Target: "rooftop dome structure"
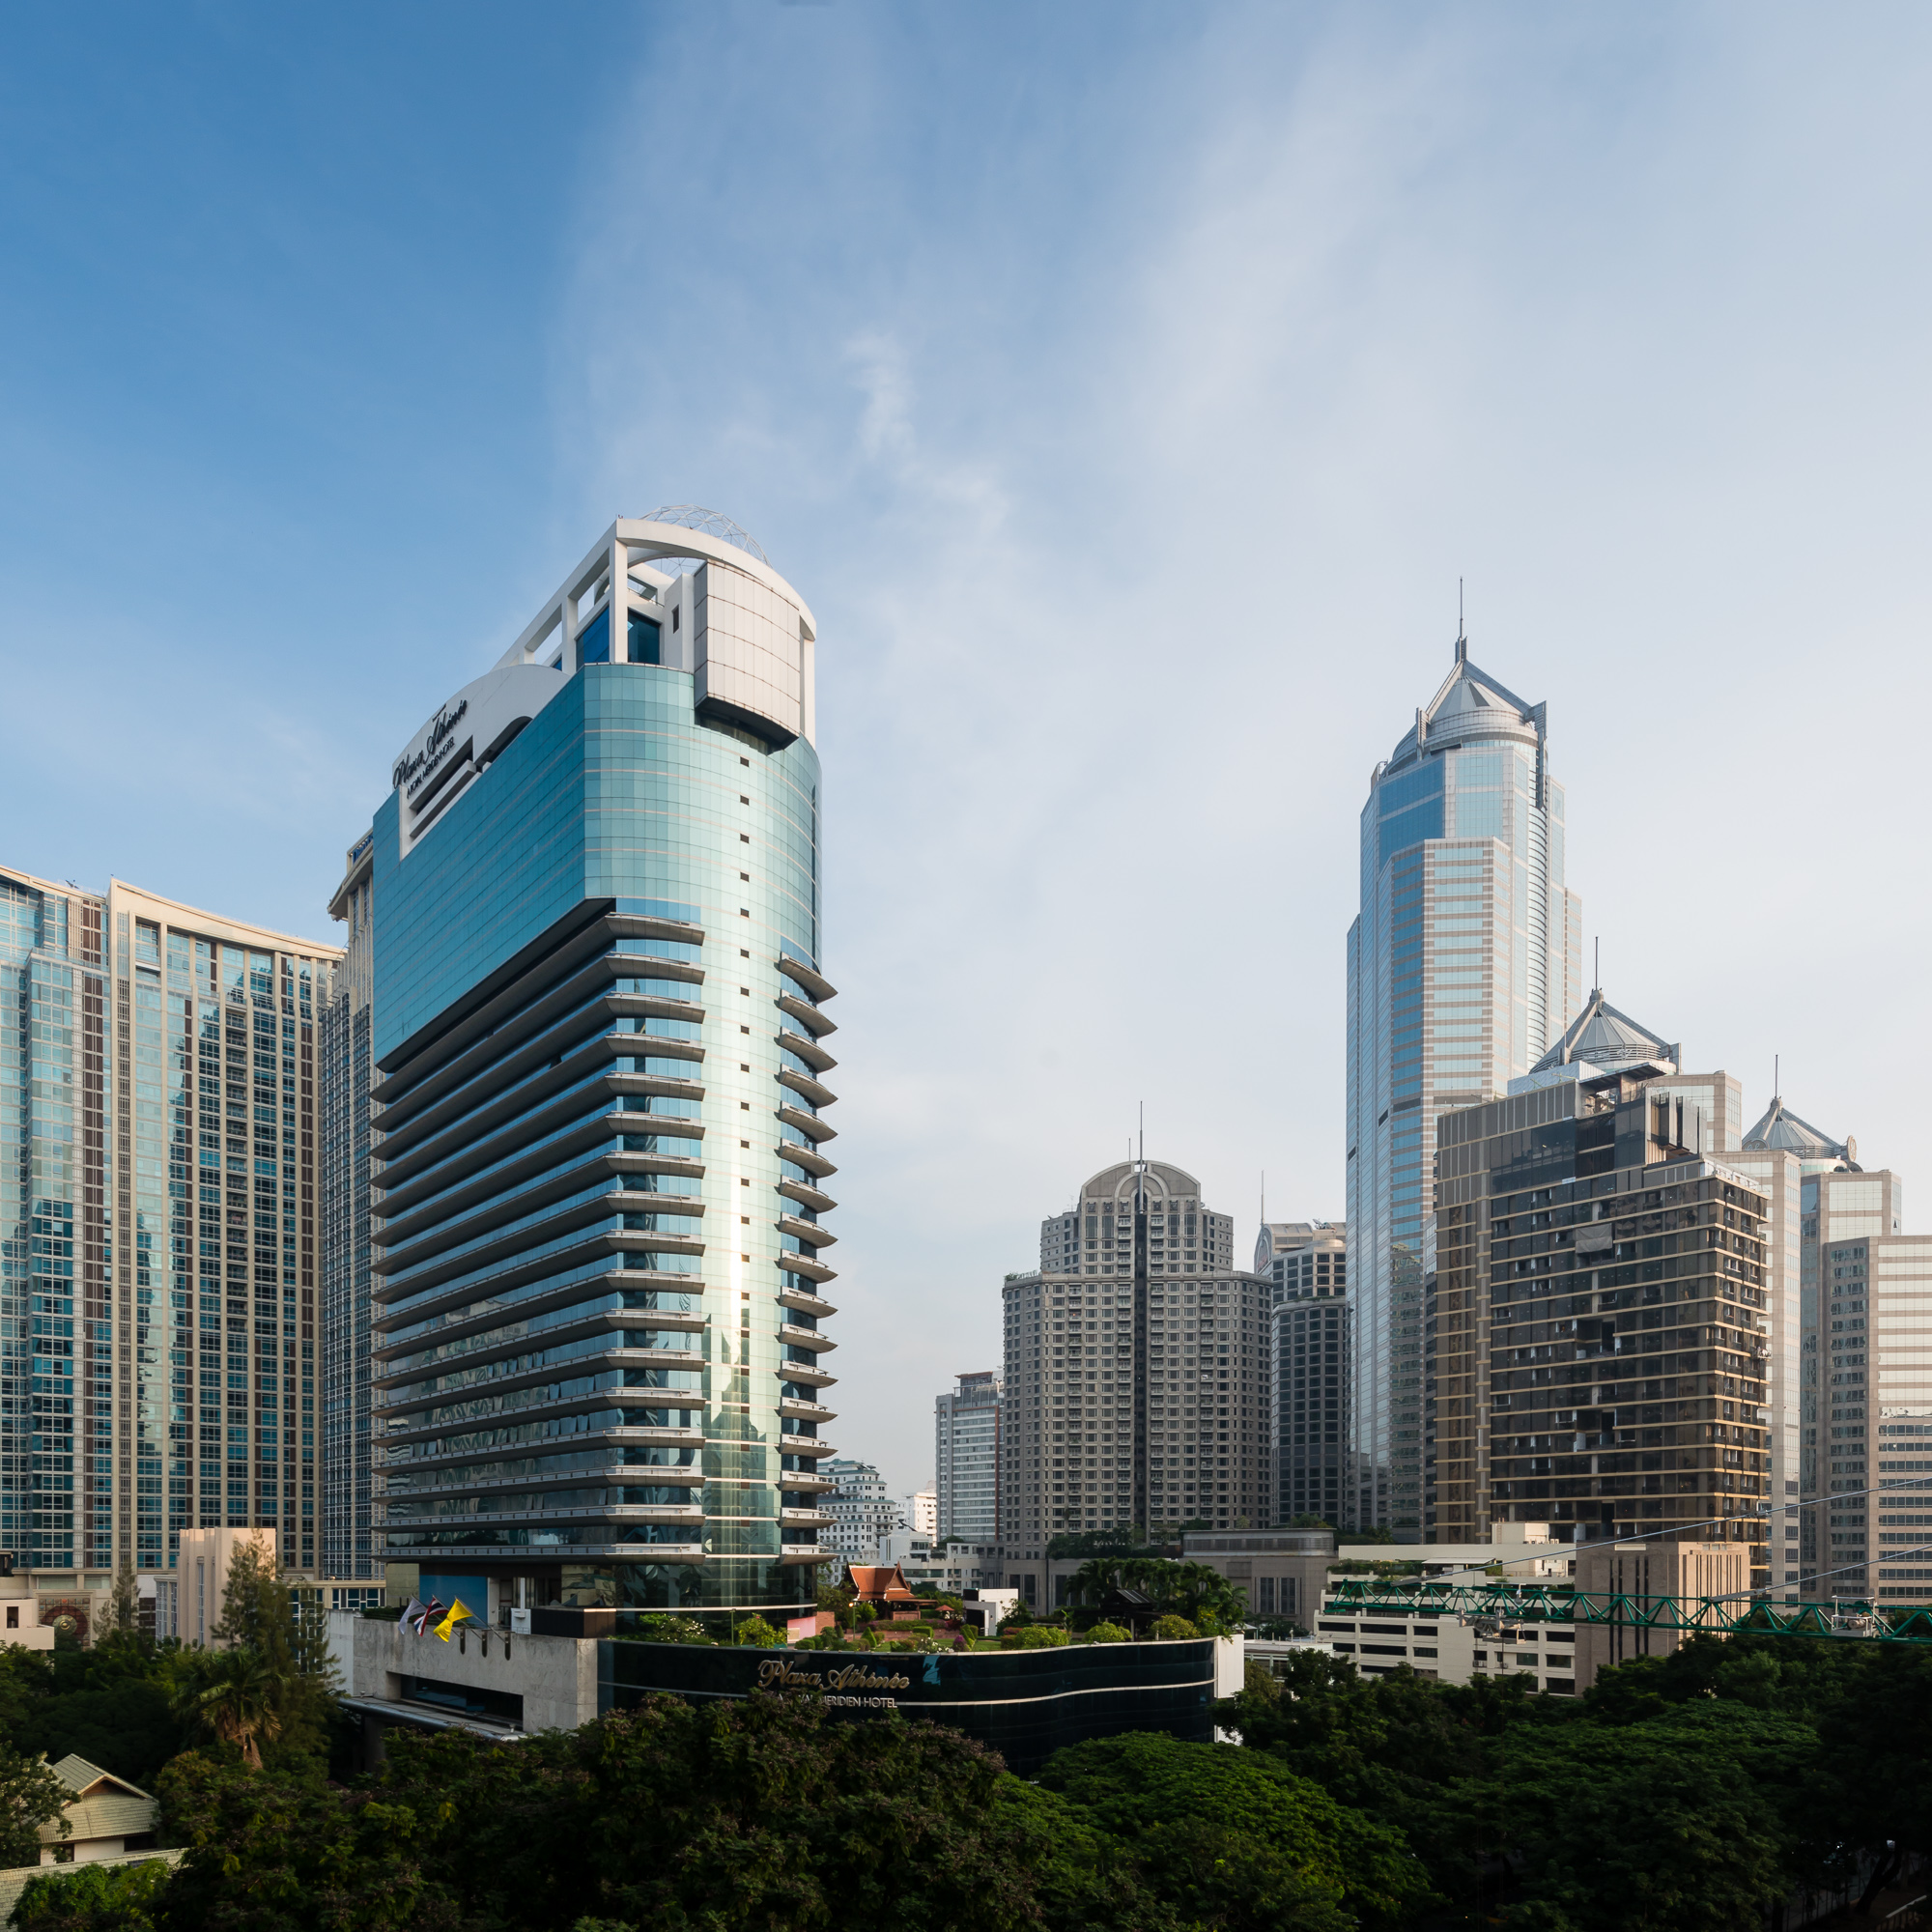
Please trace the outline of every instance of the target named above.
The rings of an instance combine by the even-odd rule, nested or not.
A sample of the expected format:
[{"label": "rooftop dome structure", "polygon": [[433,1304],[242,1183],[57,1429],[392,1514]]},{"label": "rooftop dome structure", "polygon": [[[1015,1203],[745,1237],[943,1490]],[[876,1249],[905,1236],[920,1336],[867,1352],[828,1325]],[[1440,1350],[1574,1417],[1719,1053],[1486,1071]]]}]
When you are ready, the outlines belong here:
[{"label": "rooftop dome structure", "polygon": [[695,505],[681,504],[661,507],[646,512],[641,520],[690,529],[713,536],[732,545],[769,565],[770,559],[756,541],[729,517]]},{"label": "rooftop dome structure", "polygon": [[1681,1061],[1681,1046],[1668,1042],[1607,1004],[1601,988],[1594,989],[1578,1017],[1534,1066],[1531,1077],[1580,1062],[1608,1073],[1662,1063],[1676,1070]]},{"label": "rooftop dome structure", "polygon": [[1743,1145],[1746,1150],[1778,1150],[1792,1151],[1804,1161],[1855,1163],[1856,1144],[1850,1137],[1839,1143],[1789,1111],[1780,1096],[1774,1096],[1764,1116],[1745,1136]]},{"label": "rooftop dome structure", "polygon": [[1458,638],[1453,668],[1430,702],[1418,710],[1415,723],[1398,744],[1388,763],[1391,770],[1416,758],[1423,749],[1446,748],[1461,741],[1504,736],[1531,746],[1541,738],[1544,707],[1527,702],[1468,661],[1466,639]]}]

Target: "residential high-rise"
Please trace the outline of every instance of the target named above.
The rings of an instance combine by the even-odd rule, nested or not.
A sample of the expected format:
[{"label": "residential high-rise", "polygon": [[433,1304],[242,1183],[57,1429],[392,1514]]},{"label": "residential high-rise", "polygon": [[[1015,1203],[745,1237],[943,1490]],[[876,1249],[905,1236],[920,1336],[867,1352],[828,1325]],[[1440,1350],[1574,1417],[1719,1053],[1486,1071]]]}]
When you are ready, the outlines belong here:
[{"label": "residential high-rise", "polygon": [[347,926],[348,943],[332,998],[319,1015],[322,1138],[322,1350],[325,1368],[323,1414],[323,1569],[329,1577],[377,1578],[384,1573],[374,1531],[372,1328],[374,1272],[371,1218],[374,956],[372,923],[374,832],[364,834],[350,850],[344,878],[329,904],[330,916]]},{"label": "residential high-rise", "polygon": [[1527,703],[1470,663],[1460,638],[1451,671],[1387,760],[1375,767],[1361,821],[1360,910],[1348,938],[1347,1219],[1353,1342],[1350,1417],[1354,1522],[1413,1542],[1424,1535],[1425,1298],[1435,1263],[1430,1206],[1437,1114],[1488,1099],[1531,1066],[1575,1016],[1581,1000],[1580,901],[1564,886],[1564,795],[1548,772],[1545,705]]},{"label": "residential high-rise", "polygon": [[875,1465],[848,1459],[829,1458],[820,1464],[820,1472],[836,1485],[821,1497],[822,1511],[826,1520],[818,1539],[822,1548],[836,1555],[844,1565],[877,1563],[882,1540],[903,1525],[902,1512],[889,1494],[884,1479]]},{"label": "residential high-rise", "polygon": [[976,1544],[993,1544],[998,1538],[998,1472],[1000,1464],[1002,1394],[1000,1377],[991,1371],[959,1375],[955,1390],[936,1397],[936,1535]]},{"label": "residential high-rise", "polygon": [[1275,1520],[1283,1525],[1302,1517],[1318,1517],[1340,1529],[1354,1499],[1350,1484],[1347,1424],[1351,1339],[1344,1229],[1332,1224],[1312,1224],[1307,1241],[1270,1256],[1268,1270],[1274,1297],[1270,1313],[1271,1415],[1274,1465],[1273,1494]]},{"label": "residential high-rise", "polygon": [[1804,1381],[1806,1321],[1805,1256],[1812,1269],[1809,1297],[1815,1321],[1815,1244],[1807,1248],[1802,1233],[1804,1185],[1806,1178],[1851,1165],[1847,1147],[1832,1142],[1790,1113],[1776,1095],[1761,1120],[1743,1136],[1741,1146],[1720,1151],[1719,1158],[1759,1184],[1769,1201],[1771,1232],[1767,1288],[1770,1300],[1769,1406],[1771,1434],[1771,1581],[1781,1596],[1805,1595],[1807,1576],[1818,1568],[1816,1549],[1802,1548],[1807,1513],[1786,1507],[1820,1492],[1808,1481],[1805,1440],[1817,1446],[1817,1387]]},{"label": "residential high-rise", "polygon": [[271,1526],[290,1569],[316,1570],[316,1293],[318,1260],[315,1018],[329,998],[338,951],[195,910],[115,880],[103,895],[16,872],[0,875],[0,1164],[5,1171],[0,1276],[0,1539],[47,1587],[103,1585],[120,1563],[165,1572],[182,1529]]},{"label": "residential high-rise", "polygon": [[1606,1005],[1597,991],[1569,1032],[1507,1096],[1438,1118],[1435,1213],[1434,1530],[1439,1542],[1482,1543],[1494,1522],[1548,1522],[1578,1543],[1677,1529],[1689,1542],[1749,1545],[1754,1583],[1770,1582],[1765,1512],[1770,1500],[1771,1203],[1758,1182],[1687,1143],[1696,1124],[1672,1090],[1679,1050]]},{"label": "residential high-rise", "polygon": [[1903,1181],[1891,1171],[1864,1171],[1854,1165],[1855,1142],[1835,1143],[1775,1105],[1762,1136],[1797,1145],[1806,1158],[1800,1189],[1805,1311],[1803,1496],[1824,1499],[1804,1512],[1804,1597],[1866,1596],[1890,1605],[1932,1602],[1932,1237],[1903,1233]]},{"label": "residential high-rise", "polygon": [[1345,1223],[1263,1223],[1258,1236],[1252,1271],[1269,1281],[1277,1303],[1293,1288],[1331,1289],[1347,1286],[1347,1239]]},{"label": "residential high-rise", "polygon": [[1257,1525],[1269,1511],[1266,1314],[1270,1284],[1232,1266],[1233,1219],[1205,1208],[1196,1178],[1165,1162],[1136,1161],[1106,1168],[1083,1185],[1074,1209],[1043,1221],[1041,1270],[1009,1276],[1004,1287],[1006,1350],[1000,1521],[1008,1577],[1034,1575],[1038,1591],[1048,1543],[1053,1537],[1092,1529],[1152,1531],[1190,1523],[1232,1528]]},{"label": "residential high-rise", "polygon": [[492,668],[452,696],[403,749],[373,828],[375,1314],[378,1538],[392,1577],[501,1615],[517,1605],[782,1613],[812,1606],[824,1475],[831,1232],[829,984],[822,972],[820,805],[810,611],[752,540],[725,519],[683,508],[612,525]]}]

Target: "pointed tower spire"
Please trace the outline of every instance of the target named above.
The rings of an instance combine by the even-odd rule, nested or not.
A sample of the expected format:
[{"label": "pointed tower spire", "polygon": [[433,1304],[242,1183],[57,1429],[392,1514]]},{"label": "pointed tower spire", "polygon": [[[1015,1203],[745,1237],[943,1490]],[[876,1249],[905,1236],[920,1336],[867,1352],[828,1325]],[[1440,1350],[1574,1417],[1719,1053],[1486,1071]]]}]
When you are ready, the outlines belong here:
[{"label": "pointed tower spire", "polygon": [[1463,580],[1459,576],[1459,629],[1455,646],[1455,663],[1460,668],[1467,664],[1467,645],[1463,609]]}]

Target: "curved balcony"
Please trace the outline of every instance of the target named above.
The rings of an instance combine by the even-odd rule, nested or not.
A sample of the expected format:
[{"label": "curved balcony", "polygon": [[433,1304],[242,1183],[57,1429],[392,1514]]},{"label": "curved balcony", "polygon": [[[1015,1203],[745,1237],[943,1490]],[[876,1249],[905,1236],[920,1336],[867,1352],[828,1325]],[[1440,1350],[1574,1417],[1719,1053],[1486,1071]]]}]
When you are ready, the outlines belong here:
[{"label": "curved balcony", "polygon": [[[383,1468],[415,1472],[431,1472],[444,1467],[469,1466],[493,1458],[556,1453],[559,1448],[597,1448],[639,1445],[704,1448],[704,1430],[666,1429],[618,1425],[572,1437],[568,1443],[545,1442],[506,1444],[481,1450],[470,1448],[431,1456],[384,1456],[380,1447],[377,1453]],[[549,1485],[532,1480],[526,1487],[545,1487]]]},{"label": "curved balcony", "polygon": [[819,1213],[834,1211],[838,1205],[835,1199],[824,1192],[806,1183],[787,1179],[778,1182],[778,1191],[782,1195]]},{"label": "curved balcony", "polygon": [[[834,1446],[820,1438],[813,1436],[781,1435],[774,1446],[782,1454],[820,1458],[836,1456],[838,1452]],[[812,1480],[835,1484],[836,1479],[829,1477],[813,1477]]]},{"label": "curved balcony", "polygon": [[817,972],[787,955],[781,954],[774,961],[779,970],[801,987],[812,1003],[818,1004],[837,996],[837,989]]},{"label": "curved balcony", "polygon": [[779,1338],[783,1342],[806,1349],[815,1353],[829,1352],[838,1345],[816,1330],[797,1327],[787,1322],[781,1324],[779,1330]]},{"label": "curved balcony", "polygon": [[[612,1367],[633,1366],[702,1368],[705,1359],[702,1350],[613,1348],[562,1364],[547,1363],[457,1384],[373,1405],[377,1415],[392,1411],[408,1412],[431,1406],[441,1406],[487,1394],[508,1393],[571,1375],[589,1374]],[[407,1390],[434,1378],[439,1370],[454,1371],[456,1365],[439,1365],[436,1370],[389,1378],[383,1386]],[[474,1366],[487,1367],[488,1358],[481,1359]]]},{"label": "curved balcony", "polygon": [[803,1030],[814,1037],[822,1037],[837,1030],[837,1024],[815,1007],[787,993],[781,993],[777,1002],[781,1010],[798,1022]]},{"label": "curved balcony", "polygon": [[780,1083],[804,1096],[816,1108],[837,1104],[838,1095],[820,1083],[804,1075],[789,1067],[781,1067],[776,1075]]},{"label": "curved balcony", "polygon": [[[693,985],[694,999],[684,1000],[663,995],[611,992],[606,998],[607,1010],[614,1016],[633,1017],[660,1017],[702,1021],[707,1012],[696,997],[701,989]],[[667,963],[654,961],[655,966]]]},{"label": "curved balcony", "polygon": [[782,1305],[808,1313],[822,1319],[836,1315],[838,1311],[834,1305],[820,1297],[812,1295],[792,1288],[782,1288],[780,1292],[778,1298]]},{"label": "curved balcony", "polygon": [[642,1074],[613,1068],[608,1076],[612,1090],[616,1094],[703,1099],[705,1091],[701,1081],[671,1078],[660,1075]]},{"label": "curved balcony", "polygon": [[[646,1310],[597,1307],[585,1309],[577,1317],[533,1330],[517,1315],[497,1318],[507,1332],[499,1341],[489,1341],[434,1362],[416,1363],[412,1359],[462,1338],[453,1328],[446,1337],[420,1338],[389,1348],[379,1343],[371,1352],[375,1362],[397,1364],[373,1375],[372,1386],[381,1390],[537,1349],[549,1349],[598,1332],[617,1333],[644,1326],[694,1332],[703,1332],[709,1320],[701,1311]],[[488,1327],[471,1333],[488,1334]]]},{"label": "curved balcony", "polygon": [[781,1232],[819,1248],[835,1243],[838,1237],[816,1222],[804,1220],[787,1214],[781,1214],[777,1224]]},{"label": "curved balcony", "polygon": [[838,1413],[823,1406],[789,1396],[781,1397],[779,1407],[781,1415],[820,1424],[836,1420]]},{"label": "curved balcony", "polygon": [[781,1028],[777,1037],[780,1045],[804,1061],[817,1072],[832,1070],[838,1064],[834,1057],[811,1038]]},{"label": "curved balcony", "polygon": [[778,1365],[773,1372],[779,1379],[822,1389],[836,1384],[839,1378],[822,1369],[801,1362],[787,1361]]},{"label": "curved balcony", "polygon": [[[814,1115],[801,1111],[781,1102],[777,1111],[781,1122],[803,1133],[814,1144],[837,1137],[837,1130]],[[798,1158],[795,1151],[781,1152],[781,1158]],[[828,1162],[826,1172],[834,1171]],[[800,1165],[810,1165],[802,1160]]]},{"label": "curved balcony", "polygon": [[550,1510],[540,1509],[467,1512],[462,1514],[428,1517],[408,1516],[389,1520],[386,1526],[404,1534],[412,1527],[430,1529],[453,1527],[474,1523],[534,1523],[595,1520],[701,1525],[705,1519],[701,1508],[662,1505],[601,1504]]},{"label": "curved balcony", "polygon": [[786,1251],[774,1258],[781,1270],[802,1274],[814,1281],[822,1283],[837,1279],[837,1271],[811,1258]]},{"label": "curved balcony", "polygon": [[386,1492],[390,1501],[432,1499],[438,1497],[514,1491],[580,1488],[597,1484],[619,1487],[638,1487],[646,1481],[655,1486],[698,1487],[706,1480],[702,1468],[695,1465],[637,1465],[618,1463],[565,1473],[468,1479],[459,1485]]},{"label": "curved balcony", "polygon": [[[798,1143],[786,1140],[780,1143],[778,1150],[781,1159],[801,1167],[818,1179],[823,1179],[838,1172],[837,1166],[812,1147],[801,1147]],[[785,1118],[784,1110],[781,1108],[781,1119]],[[792,1186],[801,1185],[793,1181]]]},{"label": "curved balcony", "polygon": [[794,1545],[783,1548],[778,1559],[781,1566],[800,1566],[827,1564],[840,1561],[836,1552],[822,1549],[814,1543],[810,1545]]},{"label": "curved balcony", "polygon": [[821,1511],[805,1509],[781,1508],[780,1512],[780,1521],[782,1526],[798,1528],[830,1526],[836,1519]]}]

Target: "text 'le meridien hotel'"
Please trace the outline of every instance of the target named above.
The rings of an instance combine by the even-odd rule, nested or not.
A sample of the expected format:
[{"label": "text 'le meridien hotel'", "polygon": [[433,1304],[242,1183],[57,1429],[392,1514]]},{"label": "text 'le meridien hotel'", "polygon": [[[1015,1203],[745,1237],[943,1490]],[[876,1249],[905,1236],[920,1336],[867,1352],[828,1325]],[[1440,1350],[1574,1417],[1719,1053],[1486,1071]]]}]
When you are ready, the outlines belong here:
[{"label": "text 'le meridien hotel'", "polygon": [[377,1171],[372,1278],[375,1538],[392,1577],[493,1618],[514,1605],[772,1610],[813,1604],[826,1372],[824,1230],[831,984],[821,976],[819,768],[813,746],[813,618],[801,598],[734,524],[697,511],[613,524],[492,670],[451,696],[397,758],[394,789],[353,859],[336,905],[368,950]]}]

